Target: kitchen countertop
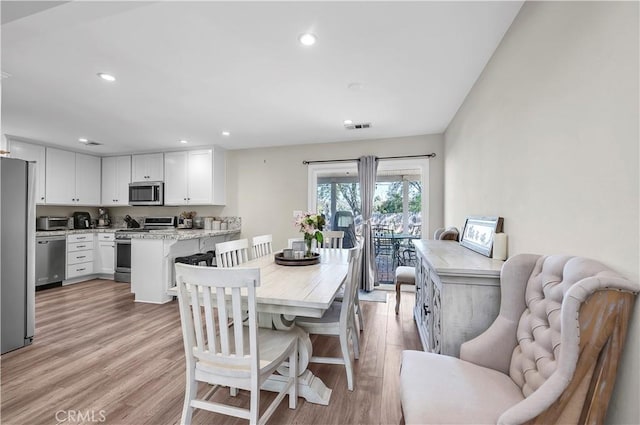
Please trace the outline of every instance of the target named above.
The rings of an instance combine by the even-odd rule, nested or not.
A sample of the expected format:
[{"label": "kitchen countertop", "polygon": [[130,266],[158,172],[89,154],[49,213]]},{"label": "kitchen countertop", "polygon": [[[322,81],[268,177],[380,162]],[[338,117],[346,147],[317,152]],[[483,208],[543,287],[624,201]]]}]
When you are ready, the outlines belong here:
[{"label": "kitchen countertop", "polygon": [[165,239],[182,240],[196,239],[205,237],[209,237],[240,233],[240,228],[225,230],[184,229],[152,230],[148,232],[127,232],[127,228],[96,228],[94,229],[60,230],[56,231],[36,231],[36,237],[55,236],[63,236],[86,233],[116,233],[116,238],[123,237],[134,239],[150,239],[161,240]]}]

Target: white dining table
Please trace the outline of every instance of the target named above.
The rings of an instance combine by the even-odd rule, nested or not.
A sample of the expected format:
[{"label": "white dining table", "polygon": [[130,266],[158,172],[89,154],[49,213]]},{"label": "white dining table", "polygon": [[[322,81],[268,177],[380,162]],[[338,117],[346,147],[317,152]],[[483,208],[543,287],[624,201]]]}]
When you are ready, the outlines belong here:
[{"label": "white dining table", "polygon": [[[299,335],[299,361],[298,394],[313,403],[328,405],[332,391],[307,368],[312,354],[312,346],[309,334],[294,325],[295,316],[314,317],[321,317],[332,303],[346,276],[348,268],[349,250],[319,248],[320,264],[304,266],[284,266],[275,263],[273,253],[244,263],[237,268],[260,268],[260,283],[256,290],[256,297],[259,326],[292,331]],[[262,389],[277,391],[283,386],[287,375],[283,369],[283,376],[274,375],[262,385]],[[177,296],[177,288],[172,286],[167,293],[172,296]]]}]

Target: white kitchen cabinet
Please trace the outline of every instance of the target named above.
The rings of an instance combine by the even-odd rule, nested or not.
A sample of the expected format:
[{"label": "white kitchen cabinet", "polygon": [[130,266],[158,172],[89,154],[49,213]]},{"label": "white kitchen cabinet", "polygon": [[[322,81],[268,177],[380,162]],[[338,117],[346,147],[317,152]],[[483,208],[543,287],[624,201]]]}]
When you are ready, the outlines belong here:
[{"label": "white kitchen cabinet", "polygon": [[187,205],[188,187],[187,179],[188,157],[187,152],[172,152],[165,154],[164,160],[165,164],[165,170],[164,201],[165,205]]},{"label": "white kitchen cabinet", "polygon": [[75,153],[58,149],[46,148],[46,160],[48,165],[46,168],[46,203],[51,204],[75,204]]},{"label": "white kitchen cabinet", "polygon": [[76,187],[76,203],[80,205],[100,205],[101,199],[100,193],[101,189],[101,162],[100,157],[76,153],[76,177],[75,181]]},{"label": "white kitchen cabinet", "polygon": [[221,205],[225,203],[225,152],[220,149],[208,149],[189,151],[165,153],[165,205]]},{"label": "white kitchen cabinet", "polygon": [[155,154],[150,154],[132,155],[132,182],[151,181],[164,181],[164,159],[162,153],[157,153]]},{"label": "white kitchen cabinet", "polygon": [[51,148],[46,148],[46,183],[45,196],[47,204],[79,205],[100,205],[101,171],[100,157]]},{"label": "white kitchen cabinet", "polygon": [[104,275],[108,275],[107,277],[112,278],[114,273],[115,263],[114,264],[115,241],[115,233],[97,233],[97,239],[96,252],[94,258],[94,268],[95,272]]},{"label": "white kitchen cabinet", "polygon": [[67,236],[67,268],[66,279],[72,279],[87,275],[94,274],[94,233],[83,233],[81,234],[73,234]]},{"label": "white kitchen cabinet", "polygon": [[10,139],[8,149],[10,152],[11,157],[28,161],[36,161],[36,204],[45,204],[45,184],[46,148],[43,146]]},{"label": "white kitchen cabinet", "polygon": [[131,182],[131,156],[119,156],[115,157],[102,157],[102,200],[101,205],[106,206],[124,206],[128,205],[128,189]]}]

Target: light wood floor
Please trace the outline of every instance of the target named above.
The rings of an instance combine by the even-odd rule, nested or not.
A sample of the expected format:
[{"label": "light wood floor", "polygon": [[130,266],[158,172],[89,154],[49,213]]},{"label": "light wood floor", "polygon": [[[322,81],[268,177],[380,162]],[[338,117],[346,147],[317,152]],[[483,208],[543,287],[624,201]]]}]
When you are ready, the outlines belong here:
[{"label": "light wood floor", "polygon": [[[114,424],[174,424],[179,421],[184,395],[184,355],[177,302],[160,305],[134,303],[127,284],[101,280],[94,281],[38,292],[36,296],[36,337],[31,346],[1,356],[1,398],[0,423],[5,424],[103,423]],[[399,397],[399,372],[402,349],[420,349],[418,334],[411,316],[414,293],[403,293],[400,316],[394,314],[395,294],[389,293],[389,303],[362,302],[365,324],[361,339],[361,356],[355,366],[355,392],[347,391],[344,366],[311,364],[309,368],[333,390],[329,407],[312,404],[299,397],[297,410],[289,410],[286,398],[270,420],[271,424],[399,424],[401,420]],[[197,410],[192,420],[196,424],[246,424],[247,421]],[[314,354],[340,356],[337,338],[313,337]],[[248,393],[241,392],[236,398],[230,398],[227,391],[219,391],[214,399],[229,399],[237,405],[248,407]],[[262,391],[261,396],[262,410],[273,398],[273,393]]]}]

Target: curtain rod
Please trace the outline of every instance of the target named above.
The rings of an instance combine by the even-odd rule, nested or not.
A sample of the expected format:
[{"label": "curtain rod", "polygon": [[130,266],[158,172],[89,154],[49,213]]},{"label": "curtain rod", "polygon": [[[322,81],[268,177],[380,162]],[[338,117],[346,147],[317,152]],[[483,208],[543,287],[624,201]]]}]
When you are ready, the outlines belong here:
[{"label": "curtain rod", "polygon": [[[437,154],[433,153],[429,153],[431,154],[415,155],[398,156],[384,157],[378,157],[379,160],[399,159],[416,158],[425,158],[423,157],[431,158],[435,158]],[[302,163],[306,165],[310,164],[319,163],[347,162],[355,162],[359,161],[359,158],[354,158],[350,159],[346,159],[324,160],[317,160],[311,161],[303,160]]]}]

